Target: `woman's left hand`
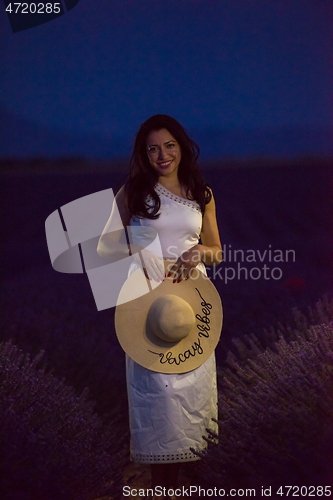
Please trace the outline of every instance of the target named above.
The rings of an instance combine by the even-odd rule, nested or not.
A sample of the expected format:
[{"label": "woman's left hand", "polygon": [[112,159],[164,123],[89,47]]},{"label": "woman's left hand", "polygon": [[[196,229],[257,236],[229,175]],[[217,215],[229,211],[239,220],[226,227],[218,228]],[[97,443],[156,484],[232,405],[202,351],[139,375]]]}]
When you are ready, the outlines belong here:
[{"label": "woman's left hand", "polygon": [[170,271],[168,276],[172,276],[175,281],[179,281],[184,280],[189,278],[192,269],[196,267],[201,260],[201,253],[200,249],[201,245],[197,244],[186,251],[179,257],[175,263],[171,266]]}]

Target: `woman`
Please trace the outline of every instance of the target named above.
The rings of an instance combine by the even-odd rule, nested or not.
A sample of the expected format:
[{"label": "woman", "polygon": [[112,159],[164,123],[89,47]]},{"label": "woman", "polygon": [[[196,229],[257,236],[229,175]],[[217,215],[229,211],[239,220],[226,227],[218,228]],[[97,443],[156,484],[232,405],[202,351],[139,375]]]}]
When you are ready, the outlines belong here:
[{"label": "woman", "polygon": [[[120,190],[116,196],[116,201],[124,226],[149,226],[157,230],[164,258],[174,261],[171,271],[175,283],[188,278],[192,269],[197,267],[205,273],[205,264],[211,265],[221,263],[222,253],[212,191],[205,184],[196,163],[199,149],[176,120],[166,115],[155,115],[142,124],[136,137],[131,163],[130,179]],[[199,459],[190,450],[190,446],[204,448],[205,442],[202,437],[207,427],[215,429],[211,419],[217,416],[217,407],[215,354],[195,370],[181,374],[163,374],[154,372],[139,365],[127,356],[126,365],[131,432],[131,453],[133,461],[151,463],[152,486],[176,487],[180,463]],[[146,277],[160,282],[165,278],[163,265],[155,255],[146,251],[144,260]],[[182,414],[175,419],[168,411],[171,397],[182,398]],[[143,387],[155,398],[158,408],[166,408],[154,423],[153,406]],[[98,250],[100,254],[107,255],[108,234],[101,237]],[[138,411],[148,413],[151,424],[138,425]],[[149,450],[144,455],[149,442]]]}]

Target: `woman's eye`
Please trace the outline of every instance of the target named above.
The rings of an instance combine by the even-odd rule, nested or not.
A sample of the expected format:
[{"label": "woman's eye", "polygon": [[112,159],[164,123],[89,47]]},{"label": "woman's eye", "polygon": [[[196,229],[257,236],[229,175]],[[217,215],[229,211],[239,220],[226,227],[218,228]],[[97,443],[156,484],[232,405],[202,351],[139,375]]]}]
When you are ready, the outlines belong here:
[{"label": "woman's eye", "polygon": [[169,143],[168,145],[168,149],[169,147],[170,149],[175,147],[175,144],[171,143]]},{"label": "woman's eye", "polygon": [[148,152],[153,153],[157,151],[157,148],[155,147],[150,147],[152,148],[148,148]]}]

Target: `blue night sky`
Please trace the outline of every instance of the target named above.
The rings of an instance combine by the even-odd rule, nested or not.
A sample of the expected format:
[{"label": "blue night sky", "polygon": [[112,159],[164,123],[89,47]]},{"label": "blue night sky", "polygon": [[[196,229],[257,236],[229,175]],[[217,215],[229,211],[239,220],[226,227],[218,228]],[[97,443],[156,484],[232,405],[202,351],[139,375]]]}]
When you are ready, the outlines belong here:
[{"label": "blue night sky", "polygon": [[[290,143],[284,154],[301,153],[304,137],[312,137],[311,153],[326,154],[330,151],[329,136],[332,121],[331,76],[333,0],[80,0],[75,8],[52,22],[13,34],[3,8],[0,17],[2,67],[2,116],[6,123],[3,156],[15,156],[80,154],[84,156],[125,156],[140,123],[152,114],[165,113],[174,116],[197,138],[210,146],[200,143],[204,154],[214,156],[214,140],[217,155],[276,154],[278,147],[271,137],[295,136],[294,146]],[[257,138],[256,151],[249,147],[253,137]],[[229,138],[229,149],[223,146],[223,135]],[[245,139],[238,143],[236,137]]]}]

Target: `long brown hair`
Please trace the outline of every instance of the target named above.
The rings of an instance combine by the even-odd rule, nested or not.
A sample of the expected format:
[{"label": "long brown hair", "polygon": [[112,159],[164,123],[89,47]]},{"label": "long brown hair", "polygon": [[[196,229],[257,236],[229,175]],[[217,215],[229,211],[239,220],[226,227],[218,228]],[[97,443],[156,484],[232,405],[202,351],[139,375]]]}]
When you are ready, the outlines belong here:
[{"label": "long brown hair", "polygon": [[[181,158],[178,170],[178,176],[180,184],[185,187],[187,198],[196,201],[204,214],[205,206],[211,200],[211,192],[205,183],[197,164],[197,160],[200,151],[198,145],[190,138],[185,130],[178,121],[167,115],[159,114],[151,117],[142,124],[136,136],[133,152],[130,163],[130,177],[125,186],[125,191],[128,207],[131,214],[140,218],[144,218],[155,219],[159,217],[160,203],[160,199],[154,188],[158,179],[158,175],[151,165],[148,158],[146,140],[151,131],[157,131],[165,128],[173,136],[180,146],[181,152]],[[153,199],[153,207],[146,202],[148,198]]]}]

